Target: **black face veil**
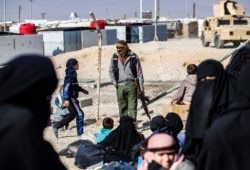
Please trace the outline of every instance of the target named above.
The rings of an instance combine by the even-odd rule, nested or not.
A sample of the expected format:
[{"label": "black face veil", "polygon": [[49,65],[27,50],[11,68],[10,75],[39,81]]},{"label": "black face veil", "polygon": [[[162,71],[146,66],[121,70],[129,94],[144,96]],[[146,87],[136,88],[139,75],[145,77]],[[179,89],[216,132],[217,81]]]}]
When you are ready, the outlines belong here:
[{"label": "black face veil", "polygon": [[[205,130],[209,127],[216,117],[217,117],[222,113],[221,107],[228,102],[228,83],[226,75],[222,64],[217,61],[213,60],[206,60],[198,66],[197,76],[197,80],[198,80],[195,92],[194,92],[191,105],[187,125],[187,133],[196,138],[202,137]],[[216,78],[211,80],[206,79],[207,76],[212,76]]]},{"label": "black face veil", "polygon": [[229,103],[228,102],[228,82],[225,71],[221,63],[215,60],[206,60],[201,63],[198,67],[197,72],[197,80],[198,80],[195,91],[193,95],[186,126],[186,136],[184,145],[183,150],[186,155],[187,159],[189,159],[195,163],[197,161],[200,151],[202,147],[203,140],[203,136],[206,130],[211,126],[215,119],[222,115],[222,114],[227,107]]}]

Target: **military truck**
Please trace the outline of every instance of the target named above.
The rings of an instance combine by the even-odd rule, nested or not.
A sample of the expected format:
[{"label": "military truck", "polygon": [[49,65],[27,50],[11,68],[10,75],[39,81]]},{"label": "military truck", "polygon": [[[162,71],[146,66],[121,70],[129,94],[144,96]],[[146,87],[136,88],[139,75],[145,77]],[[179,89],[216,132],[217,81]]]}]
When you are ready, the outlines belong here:
[{"label": "military truck", "polygon": [[215,3],[213,8],[214,10],[214,17],[209,17],[204,19],[202,32],[201,33],[201,39],[203,47],[207,47],[211,44],[209,43],[214,43],[214,47],[217,48],[223,48],[225,44],[229,43],[233,43],[233,47],[237,47],[240,43],[250,39],[250,16],[246,16],[244,6],[234,1],[226,0]]}]

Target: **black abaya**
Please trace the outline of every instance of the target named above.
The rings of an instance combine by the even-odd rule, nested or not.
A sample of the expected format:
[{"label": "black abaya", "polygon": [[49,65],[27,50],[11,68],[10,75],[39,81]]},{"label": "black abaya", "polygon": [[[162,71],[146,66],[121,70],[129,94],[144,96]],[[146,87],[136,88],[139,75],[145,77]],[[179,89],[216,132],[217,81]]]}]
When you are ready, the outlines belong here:
[{"label": "black abaya", "polygon": [[[187,159],[191,160],[195,164],[196,164],[198,156],[202,147],[203,140],[203,136],[205,132],[211,125],[215,119],[222,115],[224,111],[228,106],[229,103],[228,98],[228,83],[225,71],[221,63],[215,60],[208,59],[204,61],[198,66],[197,73],[197,80],[198,80],[196,88],[192,98],[192,101],[187,121],[186,130],[186,136],[184,145],[183,150]],[[210,79],[208,78],[214,75],[215,79]]]},{"label": "black abaya", "polygon": [[0,170],[67,170],[60,161],[58,155],[50,144],[43,137],[43,130],[47,125],[50,115],[50,104],[48,99],[50,98],[57,85],[57,79],[53,64],[52,63],[49,58],[38,55],[24,55],[16,58],[8,63],[4,68],[0,69],[0,139]]}]

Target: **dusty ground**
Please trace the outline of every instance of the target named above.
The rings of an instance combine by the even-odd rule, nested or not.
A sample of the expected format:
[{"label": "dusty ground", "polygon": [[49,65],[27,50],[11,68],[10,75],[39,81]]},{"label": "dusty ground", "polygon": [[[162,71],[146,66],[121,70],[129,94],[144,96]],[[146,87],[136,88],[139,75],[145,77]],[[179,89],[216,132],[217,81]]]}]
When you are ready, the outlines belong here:
[{"label": "dusty ground", "polygon": [[[167,91],[183,79],[186,74],[186,65],[190,63],[198,64],[205,59],[210,58],[220,60],[233,51],[234,49],[229,46],[223,49],[216,49],[212,47],[203,48],[199,39],[182,39],[178,40],[169,40],[165,42],[151,42],[143,44],[130,44],[129,46],[133,51],[137,53],[140,58],[144,74],[146,95],[151,99]],[[101,120],[106,116],[110,116],[114,118],[117,126],[118,114],[118,110],[114,86],[105,84],[109,82],[108,69],[111,57],[116,47],[112,46],[103,46],[101,54],[101,82],[105,85],[100,88],[100,92],[97,88],[94,88],[94,83],[98,78],[99,74],[98,67],[98,48],[97,46],[55,56],[52,59],[55,65],[59,79],[63,80],[66,60],[71,57],[77,58],[79,62],[80,68],[78,72],[78,77],[82,86],[86,88],[90,92],[88,96],[81,95],[80,97],[84,99],[89,98],[93,98],[93,106],[90,106],[83,108],[85,115],[85,132],[95,133],[99,130]],[[46,139],[52,143],[52,144],[57,152],[64,148],[70,143],[78,139],[76,135],[75,121],[70,123],[71,130],[63,131],[59,131],[59,139],[56,139],[53,134],[51,127],[46,128],[44,134]],[[174,93],[174,92],[161,98],[148,106],[150,111],[152,112],[151,117],[162,113],[162,104],[169,104],[169,100]],[[148,122],[149,124],[148,118],[144,115],[142,110],[138,110],[138,115],[139,129],[147,137],[150,133]],[[74,159],[72,159],[61,157],[62,161],[69,170],[74,170],[79,169],[74,166]],[[225,66],[228,62],[229,58],[222,62]],[[98,96],[100,96],[99,105],[99,111],[98,108]],[[99,121],[95,121],[97,117]]]}]

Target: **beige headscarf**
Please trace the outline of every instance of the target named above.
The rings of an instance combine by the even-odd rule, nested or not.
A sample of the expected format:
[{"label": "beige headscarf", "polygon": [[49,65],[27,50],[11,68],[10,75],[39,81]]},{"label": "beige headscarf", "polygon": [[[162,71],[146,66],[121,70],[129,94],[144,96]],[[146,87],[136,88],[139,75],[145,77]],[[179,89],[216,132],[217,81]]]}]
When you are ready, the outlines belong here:
[{"label": "beige headscarf", "polygon": [[126,41],[122,40],[121,40],[117,42],[116,45],[117,50],[120,55],[120,56],[125,57],[126,57],[127,53],[129,48]]}]

